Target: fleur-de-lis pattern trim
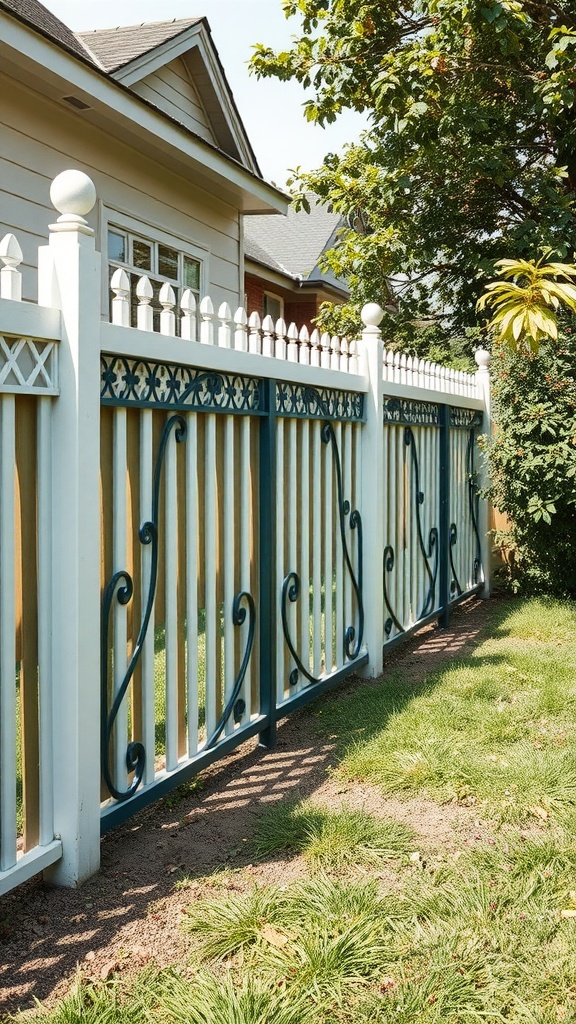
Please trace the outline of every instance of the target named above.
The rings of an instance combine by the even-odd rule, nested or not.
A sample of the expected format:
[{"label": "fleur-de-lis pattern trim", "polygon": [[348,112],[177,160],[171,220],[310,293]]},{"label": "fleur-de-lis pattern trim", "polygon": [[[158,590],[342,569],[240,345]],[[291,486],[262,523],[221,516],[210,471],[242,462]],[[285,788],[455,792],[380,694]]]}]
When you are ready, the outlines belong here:
[{"label": "fleur-de-lis pattern trim", "polygon": [[247,375],[225,374],[214,371],[207,371],[184,366],[103,354],[101,358],[101,398],[102,404],[156,408],[166,408],[182,411],[197,409],[201,410],[256,414],[263,413],[261,398],[261,381]]},{"label": "fleur-de-lis pattern trim", "polygon": [[364,405],[364,394],[327,388],[317,389],[305,385],[281,382],[277,386],[276,412],[278,416],[325,420],[362,422],[365,418]]}]

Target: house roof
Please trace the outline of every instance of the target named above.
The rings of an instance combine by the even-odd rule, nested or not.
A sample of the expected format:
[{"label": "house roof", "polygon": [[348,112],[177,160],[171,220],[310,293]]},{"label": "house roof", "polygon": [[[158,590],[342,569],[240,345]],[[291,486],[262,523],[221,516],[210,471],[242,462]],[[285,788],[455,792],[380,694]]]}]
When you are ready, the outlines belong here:
[{"label": "house roof", "polygon": [[[124,117],[131,131],[159,154],[170,148],[186,174],[191,161],[210,189],[217,179],[227,198],[240,204],[243,213],[278,210],[286,199],[277,188],[263,179],[215,47],[207,20],[203,16],[76,35],[38,0],[0,0],[0,16],[8,15],[81,62],[89,74],[94,72],[122,91],[118,104],[80,69],[66,69],[62,60],[47,58],[38,62],[35,51],[22,46],[23,37],[11,29],[0,34],[0,50],[15,56],[14,73],[31,82],[30,72],[47,84],[51,97],[62,100],[62,81],[70,82],[69,89],[87,104],[85,119],[108,130],[112,120],[115,128]],[[178,116],[178,110],[145,95],[132,86],[179,55],[186,61],[214,134],[214,142],[200,134]],[[167,123],[154,126],[146,108]],[[179,143],[173,131],[173,125],[186,134]],[[133,109],[125,99],[128,94]]]},{"label": "house roof", "polygon": [[193,26],[203,21],[201,17],[139,24],[131,26],[120,26],[115,28],[82,32],[77,34],[78,38],[95,56],[106,71],[112,73],[139,57],[183,33]]},{"label": "house roof", "polygon": [[87,51],[81,40],[68,27],[37,0],[0,0],[0,6],[30,24],[57,43],[72,51],[78,56],[93,62],[93,58]]},{"label": "house roof", "polygon": [[245,220],[244,233],[245,254],[247,258],[286,275],[309,283],[330,284],[337,288],[347,290],[346,284],[329,271],[321,271],[317,265],[321,256],[334,242],[337,231],[342,224],[342,217],[328,207],[317,202],[313,196],[309,196],[310,213],[290,207],[286,216],[251,216]]}]

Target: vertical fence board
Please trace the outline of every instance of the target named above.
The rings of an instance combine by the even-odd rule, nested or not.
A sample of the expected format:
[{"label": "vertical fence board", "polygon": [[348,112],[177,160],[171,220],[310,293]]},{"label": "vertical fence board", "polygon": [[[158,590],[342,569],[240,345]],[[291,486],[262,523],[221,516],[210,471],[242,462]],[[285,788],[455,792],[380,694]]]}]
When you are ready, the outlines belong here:
[{"label": "vertical fence board", "polygon": [[174,431],[172,431],[167,444],[165,460],[165,509],[164,513],[165,531],[165,687],[166,711],[166,767],[170,772],[178,765],[178,625],[177,621],[178,603],[177,597],[178,575],[178,523],[177,510],[178,504],[176,446]]},{"label": "vertical fence board", "polygon": [[52,398],[42,397],[38,404],[37,437],[38,523],[38,636],[39,716],[40,720],[39,741],[39,772],[40,808],[39,843],[45,846],[54,838],[53,816],[53,773],[52,740],[53,712],[51,666],[51,637],[52,627],[50,589],[53,569],[51,547],[52,521],[51,424]]},{"label": "vertical fence board", "polygon": [[187,535],[186,556],[186,606],[187,696],[187,742],[188,756],[193,757],[197,753],[199,736],[199,703],[198,698],[199,676],[198,666],[199,654],[198,619],[198,583],[197,574],[198,552],[198,485],[197,476],[198,456],[197,417],[195,413],[188,413],[187,418],[186,474],[186,531]]},{"label": "vertical fence board", "polygon": [[17,837],[16,818],[17,809],[16,796],[16,692],[15,683],[16,661],[15,570],[15,518],[14,514],[15,494],[15,401],[13,395],[3,395],[0,399],[0,492],[2,499],[0,506],[0,634],[2,641],[0,648],[0,806],[2,810],[0,821],[0,869],[5,870],[13,866],[16,860]]},{"label": "vertical fence board", "polygon": [[[153,782],[155,775],[155,747],[156,743],[155,702],[155,625],[154,607],[152,608],[150,625],[144,640],[141,661],[141,736],[146,752],[146,760],[144,781],[147,785]],[[145,409],[140,412],[140,495],[141,525],[145,522],[150,522],[152,517],[153,471],[153,414],[151,410]],[[149,590],[152,567],[152,550],[150,544],[140,544],[141,605],[144,610],[149,599]]]},{"label": "vertical fence board", "polygon": [[20,638],[18,654],[21,723],[20,738],[23,816],[23,848],[25,852],[39,843],[39,803],[40,799],[39,760],[38,642],[37,520],[37,505],[36,400],[28,396],[19,396],[15,404],[16,482],[16,546],[18,589],[16,601],[16,612]]},{"label": "vertical fence board", "polygon": [[[115,409],[114,422],[113,493],[114,512],[113,555],[114,571],[125,569],[127,564],[127,539],[126,535],[127,521],[127,446],[126,409]],[[113,606],[113,627],[114,631],[113,652],[113,692],[115,696],[120,690],[126,669],[127,651],[127,607],[115,600]],[[128,703],[125,699],[120,706],[114,728],[114,766],[113,777],[116,787],[124,790],[126,783],[126,751],[128,727]]]},{"label": "vertical fence board", "polygon": [[[224,426],[224,525],[223,550],[224,572],[224,684],[223,707],[227,704],[232,694],[235,680],[235,641],[232,614],[235,591],[235,487],[234,426],[233,417],[226,416]],[[225,725],[225,734],[230,735],[234,730],[234,719],[231,715]]]},{"label": "vertical fence board", "polygon": [[300,484],[300,495],[299,510],[296,514],[299,520],[300,542],[301,609],[300,628],[300,644],[301,658],[305,668],[309,671],[311,662],[310,577],[310,528],[311,514],[310,491],[310,422],[306,420],[301,423]]},{"label": "vertical fence board", "polygon": [[218,660],[220,655],[219,644],[219,617],[217,618],[216,581],[217,571],[217,518],[216,495],[216,415],[210,414],[206,417],[205,438],[205,503],[204,507],[205,527],[205,549],[204,553],[205,565],[205,716],[207,737],[211,736],[216,726],[217,716],[216,708]]},{"label": "vertical fence board", "polygon": [[[276,594],[280,596],[284,579],[286,574],[284,558],[286,534],[284,528],[284,513],[285,491],[284,483],[285,475],[285,455],[284,422],[281,418],[277,423],[276,438],[276,479],[275,483],[276,503]],[[277,702],[282,704],[285,694],[286,680],[285,675],[286,671],[285,666],[286,659],[285,650],[285,643],[282,631],[282,626],[279,619],[276,652]]]}]

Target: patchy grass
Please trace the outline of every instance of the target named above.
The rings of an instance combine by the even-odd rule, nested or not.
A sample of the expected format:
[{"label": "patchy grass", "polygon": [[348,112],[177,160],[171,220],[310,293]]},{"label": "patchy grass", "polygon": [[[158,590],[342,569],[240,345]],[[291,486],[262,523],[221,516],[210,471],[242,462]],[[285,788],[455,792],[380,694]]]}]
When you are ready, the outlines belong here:
[{"label": "patchy grass", "polygon": [[381,820],[364,811],[343,807],[337,812],[309,801],[281,801],[267,809],[259,820],[254,845],[257,856],[268,856],[280,850],[295,854],[302,854],[314,867],[340,869],[352,864],[376,865],[382,861],[407,853],[414,841],[414,830],[394,820]]},{"label": "patchy grass", "polygon": [[[572,605],[543,600],[494,606],[490,635],[465,662],[453,663],[418,683],[404,681],[399,673],[317,706],[318,722],[338,744],[339,774],[385,792],[417,797],[420,814],[426,801],[459,803],[458,815],[493,821],[486,840],[452,837],[408,857],[415,835],[398,821],[372,816],[352,805],[334,809],[307,801],[284,801],[263,811],[255,828],[254,849],[269,860],[278,852],[301,858],[309,877],[294,883],[257,886],[247,872],[238,889],[218,884],[218,875],[198,887],[183,919],[191,941],[190,961],[169,971],[144,973],[136,980],[78,988],[54,1010],[26,1017],[35,1024],[181,1024],[457,1024],[555,1024],[576,1021],[576,743],[573,726],[576,704],[576,611]],[[232,864],[222,878],[242,869]]]},{"label": "patchy grass", "polygon": [[572,726],[576,715],[576,608],[566,603],[535,600],[523,603],[503,617],[500,608],[493,613],[494,635],[478,647],[470,658],[430,675],[423,683],[407,687],[398,673],[368,691],[356,690],[343,701],[333,701],[317,711],[323,726],[338,737],[341,760],[339,771],[344,777],[374,783],[388,793],[425,794],[441,802],[455,800],[470,804],[481,803],[483,810],[501,822],[524,822],[532,818],[550,818],[571,827],[576,823],[576,734]]}]

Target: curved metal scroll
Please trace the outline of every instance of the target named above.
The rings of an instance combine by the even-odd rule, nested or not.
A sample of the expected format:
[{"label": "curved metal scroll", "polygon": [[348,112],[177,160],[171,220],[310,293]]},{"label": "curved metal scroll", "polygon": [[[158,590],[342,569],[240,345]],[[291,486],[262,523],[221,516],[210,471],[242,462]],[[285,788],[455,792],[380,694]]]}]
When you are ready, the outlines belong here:
[{"label": "curved metal scroll", "polygon": [[449,545],[449,558],[452,575],[451,590],[452,593],[456,592],[457,596],[461,596],[463,592],[455,568],[453,556],[453,549],[457,543],[458,535],[456,523],[452,522],[450,526]]},{"label": "curved metal scroll", "polygon": [[475,436],[474,429],[471,429],[468,442],[466,456],[466,465],[468,481],[468,490],[469,508],[471,520],[476,541],[476,555],[473,568],[474,574],[474,583],[478,583],[482,566],[481,551],[481,544],[477,520],[477,510],[476,506],[477,498],[477,489],[475,480],[474,459],[474,448]]},{"label": "curved metal scroll", "polygon": [[234,626],[240,626],[246,621],[246,609],[240,605],[244,599],[248,605],[249,619],[249,627],[246,645],[241,665],[230,696],[219,720],[211,736],[207,741],[204,749],[209,749],[214,746],[233,712],[235,722],[239,721],[246,708],[245,702],[239,697],[244,681],[252,650],[254,639],[256,614],[254,601],[252,595],[245,590],[235,595],[232,612],[232,618]]},{"label": "curved metal scroll", "polygon": [[[429,588],[419,618],[422,618],[434,610],[435,602],[435,593],[439,562],[438,527],[432,527],[429,533],[427,550],[424,541],[420,513],[420,507],[424,501],[424,495],[420,488],[419,466],[414,435],[411,427],[405,427],[404,441],[406,445],[410,447],[413,473],[415,482],[415,500],[417,532],[419,546],[424,562],[429,581]],[[429,561],[435,555],[433,571],[431,570]]]},{"label": "curved metal scroll", "polygon": [[112,733],[119,710],[140,658],[150,622],[156,590],[158,570],[158,527],[161,471],[170,434],[174,432],[175,440],[179,443],[185,440],[187,431],[185,419],[176,413],[166,421],[162,433],[154,471],[153,487],[152,518],[142,524],[139,530],[140,544],[151,545],[151,557],[147,599],[137,639],[122,682],[115,695],[108,713],[108,671],[109,617],[114,598],[122,605],[127,605],[133,596],[134,586],[132,578],[126,570],[119,570],[112,576],[104,592],[102,607],[101,650],[101,769],[103,779],[112,797],[118,801],[123,801],[132,796],[142,781],[146,760],[146,751],[141,741],[133,741],[128,744],[126,752],[126,766],[128,773],[134,772],[134,776],[127,790],[120,790],[114,785],[109,764],[109,750]]},{"label": "curved metal scroll", "polygon": [[[364,613],[362,593],[363,573],[363,539],[361,514],[357,509],[351,510],[350,502],[343,497],[341,461],[335,433],[331,422],[327,421],[323,425],[321,435],[324,444],[331,443],[336,477],[340,535],[345,562],[356,598],[358,609],[358,630],[352,625],[345,627],[343,643],[345,657],[351,661],[357,658],[362,644],[364,625]],[[287,612],[287,601],[296,602],[300,594],[301,585],[299,575],[292,570],[284,579],[281,594],[281,617],[284,636],[291,655],[297,666],[290,674],[290,686],[296,686],[299,671],[312,685],[320,680],[311,674],[302,662],[290,636]],[[346,534],[346,519],[349,515],[349,524],[351,529],[357,530],[358,542],[358,576],[356,577],[350,556]]]},{"label": "curved metal scroll", "polygon": [[386,574],[392,572],[395,562],[395,555],[392,545],[387,545],[384,550],[383,563],[383,592],[385,604],[389,612],[389,616],[385,623],[384,628],[386,636],[390,636],[393,625],[401,633],[405,631],[394,612],[393,608],[388,595],[386,583]]}]

